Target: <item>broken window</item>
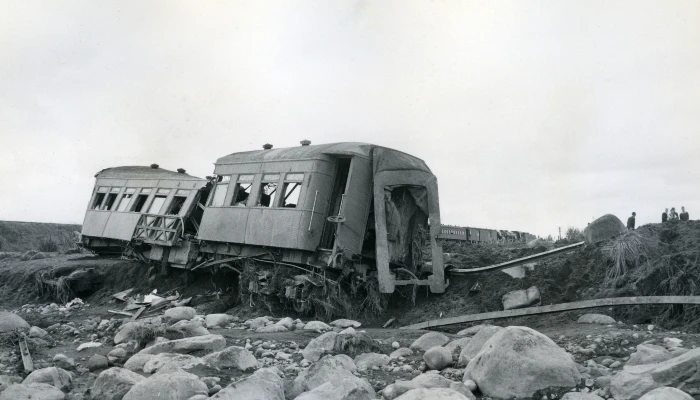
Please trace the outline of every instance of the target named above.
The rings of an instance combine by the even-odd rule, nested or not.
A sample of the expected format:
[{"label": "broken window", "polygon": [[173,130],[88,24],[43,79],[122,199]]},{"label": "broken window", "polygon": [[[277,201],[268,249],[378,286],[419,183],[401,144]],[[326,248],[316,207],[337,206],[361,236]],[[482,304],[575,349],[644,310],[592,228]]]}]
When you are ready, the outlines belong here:
[{"label": "broken window", "polygon": [[279,174],[264,174],[260,188],[259,199],[256,206],[269,207],[274,207],[275,205],[276,194],[278,183],[280,176]]},{"label": "broken window", "polygon": [[97,193],[95,197],[95,199],[91,208],[93,209],[97,209],[99,210],[103,201],[104,201],[105,194],[103,193]]},{"label": "broken window", "polygon": [[301,186],[303,181],[303,174],[297,173],[290,173],[286,175],[284,184],[283,189],[283,193],[282,202],[281,206],[285,208],[296,208],[301,190]]},{"label": "broken window", "polygon": [[118,195],[117,193],[109,193],[102,209],[105,210],[112,210],[113,207],[115,202]]},{"label": "broken window", "polygon": [[149,195],[147,194],[139,194],[135,202],[134,207],[132,211],[135,212],[141,212],[147,200]]},{"label": "broken window", "polygon": [[174,196],[173,199],[169,208],[169,211],[165,214],[174,215],[178,215],[180,212],[187,198],[182,196]]},{"label": "broken window", "polygon": [[214,189],[214,194],[212,198],[211,207],[219,207],[223,206],[231,176],[229,175],[221,175],[217,177],[217,183]]},{"label": "broken window", "polygon": [[134,188],[126,188],[124,194],[121,198],[116,208],[116,210],[120,212],[124,212],[127,211],[127,208],[136,189]]},{"label": "broken window", "polygon": [[148,214],[158,214],[160,210],[165,202],[167,196],[163,195],[156,195],[153,200],[148,210]]},{"label": "broken window", "polygon": [[252,188],[252,182],[254,178],[254,175],[239,175],[235,188],[231,203],[232,206],[246,206],[248,198],[251,192]]}]

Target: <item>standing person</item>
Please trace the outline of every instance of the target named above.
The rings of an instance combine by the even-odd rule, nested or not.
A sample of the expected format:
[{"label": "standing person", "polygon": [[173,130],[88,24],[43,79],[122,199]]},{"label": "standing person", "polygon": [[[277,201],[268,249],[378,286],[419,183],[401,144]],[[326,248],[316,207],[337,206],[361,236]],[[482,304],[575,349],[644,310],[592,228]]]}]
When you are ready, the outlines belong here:
[{"label": "standing person", "polygon": [[662,214],[662,223],[665,222],[667,222],[668,218],[668,213],[669,209],[667,207],[664,212]]},{"label": "standing person", "polygon": [[627,229],[630,230],[634,230],[635,228],[635,220],[636,212],[632,212],[632,215],[628,218],[627,223]]},{"label": "standing person", "polygon": [[689,221],[689,213],[685,211],[685,209],[684,207],[680,207],[682,208],[682,211],[680,215],[680,220],[683,221]]},{"label": "standing person", "polygon": [[669,218],[669,220],[673,221],[675,220],[679,220],[679,216],[675,209],[675,207],[672,207],[670,211]]}]

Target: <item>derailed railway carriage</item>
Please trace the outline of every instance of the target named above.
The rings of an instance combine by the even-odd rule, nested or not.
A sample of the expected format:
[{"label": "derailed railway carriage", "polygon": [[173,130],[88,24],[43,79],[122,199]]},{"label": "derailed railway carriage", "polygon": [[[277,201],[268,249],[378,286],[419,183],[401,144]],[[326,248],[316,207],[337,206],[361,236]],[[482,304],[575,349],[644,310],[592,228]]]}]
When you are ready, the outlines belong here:
[{"label": "derailed railway carriage", "polygon": [[[212,179],[202,179],[157,168],[139,167],[113,168],[100,172],[83,227],[83,241],[87,247],[97,250],[119,246],[149,259],[192,270],[213,267],[225,267],[239,272],[241,291],[275,295],[294,304],[298,311],[310,310],[313,305],[307,300],[336,291],[336,299],[351,294],[393,293],[397,287],[408,285],[426,286],[434,293],[443,293],[446,287],[441,248],[436,240],[441,231],[437,179],[422,160],[399,151],[364,143],[343,143],[316,145],[303,141],[300,147],[274,149],[267,144],[263,150],[234,153],[217,159]],[[148,195],[144,201],[135,198]]]}]

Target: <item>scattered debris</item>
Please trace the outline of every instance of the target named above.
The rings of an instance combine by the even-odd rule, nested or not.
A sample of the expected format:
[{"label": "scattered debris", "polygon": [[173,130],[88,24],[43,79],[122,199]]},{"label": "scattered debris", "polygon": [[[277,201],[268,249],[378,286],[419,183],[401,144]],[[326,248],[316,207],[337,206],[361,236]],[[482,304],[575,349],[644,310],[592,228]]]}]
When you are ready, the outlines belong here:
[{"label": "scattered debris", "polygon": [[22,359],[24,368],[24,371],[28,373],[34,371],[34,366],[32,358],[28,348],[25,335],[19,340],[19,346]]}]

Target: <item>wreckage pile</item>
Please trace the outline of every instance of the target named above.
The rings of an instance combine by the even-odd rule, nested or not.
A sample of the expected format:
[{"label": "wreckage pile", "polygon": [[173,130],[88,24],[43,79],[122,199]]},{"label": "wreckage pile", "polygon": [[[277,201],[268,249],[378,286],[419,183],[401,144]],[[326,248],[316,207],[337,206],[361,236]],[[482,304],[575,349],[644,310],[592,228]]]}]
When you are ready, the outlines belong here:
[{"label": "wreckage pile", "polygon": [[32,371],[18,372],[22,355],[3,346],[0,355],[0,400],[44,399],[49,400],[76,399],[145,400],[159,397],[176,400],[233,399],[361,400],[474,399],[614,399],[618,400],[687,399],[700,394],[700,381],[694,378],[700,373],[700,350],[683,344],[700,343],[699,336],[680,332],[659,333],[656,327],[629,326],[604,315],[591,314],[580,317],[581,325],[594,335],[551,338],[529,327],[478,325],[450,335],[437,332],[416,332],[402,336],[400,331],[385,339],[372,339],[373,330],[363,330],[361,322],[343,319],[327,323],[286,318],[260,317],[242,321],[228,314],[199,315],[194,308],[180,306],[167,309],[162,315],[135,321],[92,318],[79,323],[56,323],[44,329],[30,326],[14,313],[0,314],[0,333],[24,334],[35,354]]}]

